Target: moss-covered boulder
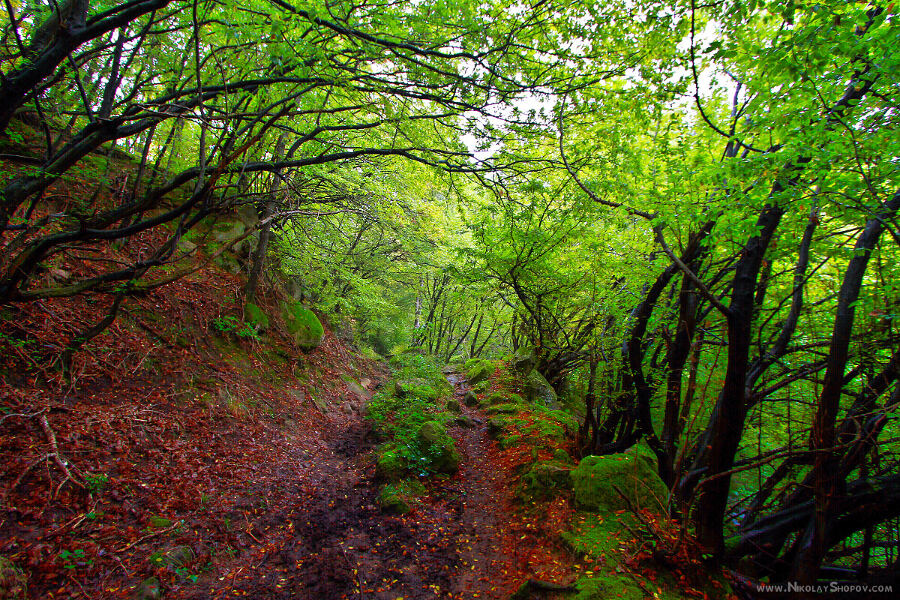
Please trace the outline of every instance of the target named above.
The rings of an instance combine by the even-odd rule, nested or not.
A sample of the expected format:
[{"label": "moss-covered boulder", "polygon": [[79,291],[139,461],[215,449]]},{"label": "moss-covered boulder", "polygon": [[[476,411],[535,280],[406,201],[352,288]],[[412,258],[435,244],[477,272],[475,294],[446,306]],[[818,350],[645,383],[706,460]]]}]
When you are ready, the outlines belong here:
[{"label": "moss-covered boulder", "polygon": [[493,362],[479,359],[473,359],[466,362],[466,375],[469,381],[473,386],[488,380],[495,370],[495,366]]},{"label": "moss-covered boulder", "polygon": [[134,600],[159,600],[162,598],[161,583],[157,577],[149,577],[140,582],[140,584],[135,588],[133,596]]},{"label": "moss-covered boulder", "polygon": [[605,511],[625,510],[629,506],[616,489],[620,490],[635,507],[660,512],[664,511],[668,490],[648,461],[633,453],[625,453],[606,456],[587,456],[570,472],[577,506],[583,509]]},{"label": "moss-covered boulder", "polygon": [[474,391],[470,390],[465,393],[463,399],[463,403],[468,407],[473,407],[478,405],[478,400],[477,396]]},{"label": "moss-covered boulder", "polygon": [[24,600],[27,596],[27,578],[23,570],[7,558],[0,556],[0,599],[5,600]]},{"label": "moss-covered boulder", "polygon": [[551,461],[535,463],[522,477],[517,495],[523,501],[553,497],[558,491],[571,488],[571,468],[566,465]]},{"label": "moss-covered boulder", "polygon": [[484,410],[489,414],[504,414],[509,415],[517,413],[521,410],[522,406],[518,404],[508,403],[503,403],[489,406]]},{"label": "moss-covered boulder", "polygon": [[395,483],[390,483],[383,486],[380,491],[378,497],[378,504],[384,512],[395,514],[405,514],[411,511],[411,506],[416,497],[424,493],[425,489],[423,485],[417,481],[406,480]]},{"label": "moss-covered boulder", "polygon": [[533,349],[525,347],[520,347],[513,355],[509,362],[511,369],[520,376],[524,376],[530,373],[535,367],[537,363],[537,358]]},{"label": "moss-covered boulder", "polygon": [[456,399],[452,399],[447,401],[445,407],[447,411],[455,413],[461,413],[461,407],[459,401],[455,400]]},{"label": "moss-covered boulder", "polygon": [[297,302],[286,302],[281,304],[282,315],[289,332],[293,337],[295,342],[301,349],[308,350],[316,348],[321,342],[324,335],[324,328],[316,315],[308,308]]},{"label": "moss-covered boulder", "polygon": [[438,473],[453,474],[458,470],[460,457],[453,440],[449,435],[444,425],[436,421],[427,421],[422,424],[417,433],[417,442],[424,455],[428,457],[431,470]]},{"label": "moss-covered boulder", "polygon": [[267,330],[270,325],[269,317],[259,306],[254,303],[249,302],[244,305],[244,318],[246,322],[253,326],[256,330],[261,332]]},{"label": "moss-covered boulder", "polygon": [[407,474],[408,469],[408,465],[406,460],[394,444],[388,444],[380,449],[376,457],[376,477],[384,481],[398,482]]},{"label": "moss-covered boulder", "polygon": [[531,403],[541,405],[553,409],[559,409],[559,404],[556,393],[553,388],[545,378],[537,370],[533,370],[523,378],[523,392],[526,400]]}]

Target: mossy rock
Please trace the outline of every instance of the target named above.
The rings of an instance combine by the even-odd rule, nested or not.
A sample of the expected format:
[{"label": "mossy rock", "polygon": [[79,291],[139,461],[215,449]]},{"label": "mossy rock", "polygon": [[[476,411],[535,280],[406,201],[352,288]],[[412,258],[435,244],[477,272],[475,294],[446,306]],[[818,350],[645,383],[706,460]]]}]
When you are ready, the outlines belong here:
[{"label": "mossy rock", "polygon": [[495,370],[495,366],[492,361],[473,359],[477,362],[469,361],[466,364],[466,375],[471,385],[475,385],[488,380]]},{"label": "mossy rock", "polygon": [[513,434],[506,436],[501,436],[498,443],[501,449],[507,449],[518,445],[523,442],[523,436],[519,434]]},{"label": "mossy rock", "polygon": [[385,481],[395,482],[399,481],[405,477],[408,471],[409,466],[406,460],[394,444],[388,444],[381,449],[378,454],[376,460],[376,477]]},{"label": "mossy rock", "polygon": [[270,325],[269,316],[257,305],[248,301],[244,307],[244,315],[245,321],[255,327],[260,332],[267,330]]},{"label": "mossy rock", "polygon": [[476,422],[473,418],[467,415],[460,414],[453,419],[453,423],[459,426],[467,428],[471,428],[475,426]]},{"label": "mossy rock", "polygon": [[496,416],[489,419],[487,423],[487,433],[492,437],[497,438],[503,434],[506,430],[509,422],[506,416]]},{"label": "mossy rock", "polygon": [[632,453],[626,453],[606,456],[586,456],[571,473],[576,504],[578,507],[590,510],[615,511],[629,509],[628,504],[616,490],[617,487],[630,501],[635,507],[664,513],[668,493],[668,489],[648,462]]},{"label": "mossy rock", "polygon": [[393,483],[389,483],[383,486],[380,491],[377,500],[379,505],[384,512],[396,514],[405,514],[411,511],[411,505],[416,497],[426,492],[424,487],[419,481],[406,480]]},{"label": "mossy rock", "polygon": [[456,399],[452,399],[447,401],[445,408],[448,411],[455,413],[461,413],[461,408],[460,404]]},{"label": "mossy rock", "polygon": [[535,367],[537,363],[537,358],[533,349],[525,347],[520,347],[509,360],[510,368],[516,373],[522,376],[529,374]]},{"label": "mossy rock", "polygon": [[0,556],[0,600],[24,600],[27,596],[27,577],[22,569],[14,563],[5,557]]},{"label": "mossy rock", "polygon": [[157,577],[150,577],[145,579],[135,588],[133,596],[135,600],[159,600],[162,598],[161,583]]},{"label": "mossy rock", "polygon": [[522,405],[505,403],[506,404],[500,404],[489,406],[484,410],[489,414],[505,414],[509,415],[518,413],[522,409]]},{"label": "mossy rock", "polygon": [[454,474],[458,470],[460,457],[453,440],[449,435],[444,425],[436,421],[427,421],[422,424],[417,433],[417,441],[422,451],[429,459],[431,469],[436,473]]},{"label": "mossy rock", "polygon": [[561,490],[571,489],[571,468],[566,465],[551,461],[535,463],[522,477],[517,495],[522,501],[528,501],[553,497]]},{"label": "mossy rock", "polygon": [[478,399],[476,394],[472,390],[468,390],[465,394],[463,398],[463,403],[468,407],[473,407],[478,405]]},{"label": "mossy rock", "polygon": [[165,517],[159,516],[154,515],[149,518],[148,522],[148,526],[153,529],[164,529],[169,527],[173,524],[172,520]]},{"label": "mossy rock", "polygon": [[489,387],[489,381],[486,380],[472,385],[472,389],[474,392],[481,393],[486,391]]},{"label": "mossy rock", "polygon": [[523,392],[526,400],[530,403],[547,407],[553,409],[559,409],[559,404],[556,393],[553,388],[545,378],[536,370],[532,370],[523,378]]},{"label": "mossy rock", "polygon": [[311,350],[319,346],[324,335],[324,328],[316,315],[308,308],[297,302],[285,302],[281,304],[282,315],[289,332],[293,337],[295,342],[302,350]]}]

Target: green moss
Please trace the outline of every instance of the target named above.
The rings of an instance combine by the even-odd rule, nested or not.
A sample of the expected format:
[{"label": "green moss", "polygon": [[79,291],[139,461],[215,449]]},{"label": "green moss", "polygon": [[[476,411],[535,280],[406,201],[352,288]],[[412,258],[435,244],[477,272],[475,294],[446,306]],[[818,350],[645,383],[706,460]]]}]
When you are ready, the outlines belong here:
[{"label": "green moss", "polygon": [[246,322],[252,325],[259,331],[264,331],[269,328],[270,323],[268,315],[258,306],[256,304],[248,302],[244,307],[244,312],[245,322]]},{"label": "green moss", "polygon": [[400,398],[415,397],[433,401],[438,399],[444,391],[443,389],[438,389],[425,379],[419,378],[413,378],[411,379],[397,380],[395,383],[395,394]]},{"label": "green moss", "polygon": [[510,404],[498,404],[493,406],[489,406],[485,411],[489,414],[515,414],[521,410],[521,405],[515,404]]},{"label": "green moss", "polygon": [[525,400],[519,395],[514,393],[496,392],[489,395],[483,402],[484,406],[489,406],[503,404],[516,404],[523,405]]},{"label": "green moss", "polygon": [[661,479],[646,461],[632,453],[626,453],[607,456],[586,456],[571,473],[577,506],[591,510],[624,510],[628,508],[627,503],[616,490],[617,488],[628,497],[636,507],[662,512],[667,499],[668,491]]},{"label": "green moss", "polygon": [[477,362],[468,361],[466,364],[466,374],[471,386],[488,380],[495,370],[495,364],[491,361],[475,359]]},{"label": "green moss", "polygon": [[437,473],[452,474],[458,470],[460,457],[453,440],[449,435],[444,425],[436,421],[426,421],[419,429],[417,433],[417,440],[424,456],[428,457],[430,464],[430,469]]},{"label": "green moss", "polygon": [[407,473],[409,469],[409,465],[407,460],[402,455],[395,444],[388,444],[381,449],[377,455],[376,462],[376,475],[379,479],[396,482],[402,479]]},{"label": "green moss", "polygon": [[536,499],[545,499],[555,496],[559,491],[571,488],[570,467],[553,461],[543,461],[535,464],[522,476],[517,494],[522,501],[532,501]]},{"label": "green moss", "polygon": [[297,302],[285,302],[281,304],[282,315],[289,332],[294,338],[296,345],[305,350],[315,349],[321,343],[324,333],[324,328],[316,315],[309,309]]},{"label": "green moss", "polygon": [[405,480],[394,483],[390,483],[383,486],[380,491],[378,497],[378,503],[383,511],[396,514],[404,514],[410,512],[411,506],[414,502],[417,496],[421,495],[425,492],[425,488],[420,482],[413,480]]}]

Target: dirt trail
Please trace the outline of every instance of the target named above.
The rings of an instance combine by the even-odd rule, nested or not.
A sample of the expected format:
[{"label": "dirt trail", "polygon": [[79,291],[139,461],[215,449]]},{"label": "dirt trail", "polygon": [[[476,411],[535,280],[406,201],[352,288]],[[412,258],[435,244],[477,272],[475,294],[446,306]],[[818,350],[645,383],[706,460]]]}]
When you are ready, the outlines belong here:
[{"label": "dirt trail", "polygon": [[[372,452],[377,441],[366,419],[355,414],[323,426],[322,438],[330,443],[289,452],[290,461],[279,466],[287,483],[279,494],[253,511],[257,518],[247,520],[246,534],[257,544],[229,562],[220,564],[219,572],[201,578],[196,585],[183,588],[180,597],[199,599],[237,597],[311,599],[426,600],[441,598],[507,598],[511,591],[500,584],[515,562],[515,557],[503,554],[499,536],[506,514],[503,501],[503,474],[491,462],[492,449],[483,418],[475,409],[463,407],[463,412],[475,420],[475,426],[450,428],[462,455],[460,472],[452,478],[427,481],[428,493],[410,514],[401,517],[383,514],[378,507]],[[469,388],[461,375],[451,374],[448,378],[460,400]]]}]

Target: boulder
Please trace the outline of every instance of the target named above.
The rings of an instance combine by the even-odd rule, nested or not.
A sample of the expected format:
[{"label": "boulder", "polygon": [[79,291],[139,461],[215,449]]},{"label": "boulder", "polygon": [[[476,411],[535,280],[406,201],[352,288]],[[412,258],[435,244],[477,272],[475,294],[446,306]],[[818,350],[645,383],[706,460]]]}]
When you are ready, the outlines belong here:
[{"label": "boulder", "polygon": [[522,376],[528,375],[535,367],[537,363],[537,358],[533,349],[524,347],[520,347],[514,354],[510,361],[510,366],[513,371],[519,375]]},{"label": "boulder", "polygon": [[558,409],[559,405],[557,395],[553,388],[541,374],[537,370],[533,370],[523,379],[523,392],[527,401],[533,404],[539,404],[552,409]]},{"label": "boulder", "polygon": [[244,320],[253,326],[257,331],[261,332],[266,330],[269,328],[270,324],[268,315],[256,304],[249,302],[244,305]]},{"label": "boulder", "polygon": [[465,394],[463,398],[463,403],[468,407],[473,407],[478,405],[478,400],[477,396],[474,391],[468,390]]},{"label": "boulder", "polygon": [[571,473],[572,484],[575,494],[575,502],[578,507],[589,510],[612,511],[629,509],[628,504],[615,488],[623,493],[634,507],[647,509],[657,512],[664,512],[668,494],[667,488],[654,469],[650,461],[634,452],[603,456],[586,456]]},{"label": "boulder", "polygon": [[467,415],[461,415],[456,416],[453,423],[459,426],[467,428],[471,428],[475,426],[478,422],[477,420]]},{"label": "boulder", "polygon": [[478,359],[472,359],[466,363],[466,374],[470,384],[475,385],[479,383],[487,381],[493,373],[495,369],[495,365],[490,361]]},{"label": "boulder", "polygon": [[407,462],[393,443],[381,448],[376,459],[376,477],[381,480],[392,482],[400,481],[406,474],[408,469]]},{"label": "boulder", "polygon": [[319,346],[324,335],[324,328],[316,315],[309,309],[298,302],[282,302],[281,307],[282,314],[289,333],[293,336],[295,342],[302,350],[311,350]]},{"label": "boulder", "polygon": [[460,413],[461,411],[460,403],[456,399],[452,399],[447,401],[446,406],[446,410],[456,413]]},{"label": "boulder", "polygon": [[535,463],[521,478],[521,486],[517,494],[519,498],[526,501],[541,498],[552,497],[559,490],[571,488],[572,482],[570,473],[571,469],[564,465],[552,461]]},{"label": "boulder", "polygon": [[417,432],[417,440],[422,451],[429,457],[432,470],[439,473],[454,474],[459,468],[460,456],[453,441],[442,424],[436,421],[425,421]]},{"label": "boulder", "polygon": [[160,581],[157,577],[150,577],[143,580],[135,589],[134,596],[135,600],[159,600],[162,596]]}]

